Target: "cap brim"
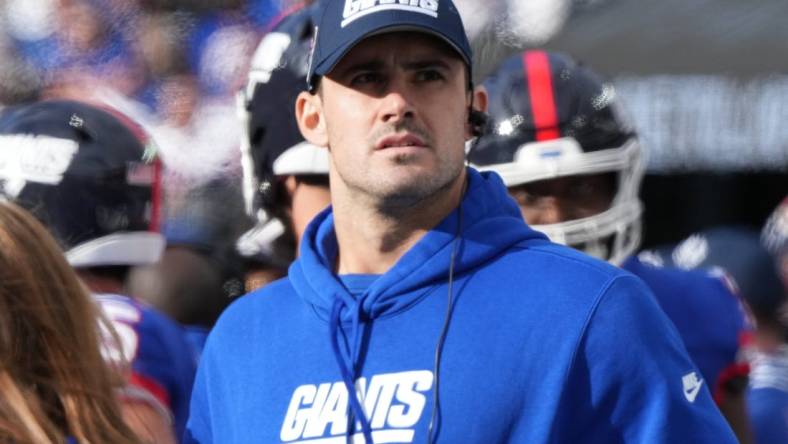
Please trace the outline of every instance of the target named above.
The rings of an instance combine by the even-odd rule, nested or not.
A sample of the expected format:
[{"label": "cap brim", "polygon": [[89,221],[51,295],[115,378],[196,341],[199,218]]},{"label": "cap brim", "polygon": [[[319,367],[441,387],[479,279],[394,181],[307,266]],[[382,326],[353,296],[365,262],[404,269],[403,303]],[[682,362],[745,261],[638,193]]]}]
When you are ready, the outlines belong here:
[{"label": "cap brim", "polygon": [[127,266],[153,264],[159,260],[166,245],[165,239],[161,234],[154,232],[141,232],[123,232],[101,237],[78,245],[66,252],[66,257],[70,265],[76,268],[107,266]]},{"label": "cap brim", "polygon": [[415,32],[424,33],[435,37],[448,44],[460,57],[465,62],[467,66],[471,67],[471,62],[460,48],[460,45],[441,32],[433,26],[432,21],[424,20],[419,20],[414,17],[407,21],[398,21],[395,25],[380,27],[371,27],[358,38],[352,39],[345,42],[319,64],[314,70],[314,77],[321,77],[329,74],[344,56],[353,48],[366,39],[376,35],[385,34],[395,32]]}]

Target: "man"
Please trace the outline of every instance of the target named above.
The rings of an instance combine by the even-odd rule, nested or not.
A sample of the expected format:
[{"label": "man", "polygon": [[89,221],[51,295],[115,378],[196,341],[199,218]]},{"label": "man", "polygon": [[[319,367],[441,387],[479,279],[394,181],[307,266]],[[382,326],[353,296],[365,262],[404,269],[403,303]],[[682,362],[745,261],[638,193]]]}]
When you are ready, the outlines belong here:
[{"label": "man", "polygon": [[756,327],[751,339],[745,343],[745,354],[752,368],[747,393],[747,406],[755,443],[761,444],[788,442],[788,281],[783,281],[778,267],[780,256],[786,254],[786,241],[788,233],[788,207],[784,202],[768,220],[761,234],[748,228],[739,226],[717,227],[696,233],[676,245],[664,246],[648,252],[647,259],[663,266],[674,266],[685,269],[706,269],[724,276],[736,293],[743,298],[754,318]]},{"label": "man", "polygon": [[767,220],[762,231],[762,241],[764,246],[775,259],[777,268],[782,281],[788,285],[788,194],[771,214]]},{"label": "man", "polygon": [[127,292],[153,306],[181,325],[198,355],[210,329],[223,310],[235,298],[244,294],[244,267],[235,247],[238,236],[250,225],[244,213],[239,182],[235,180],[214,180],[185,192],[181,195],[168,192],[161,231],[166,241],[166,247],[157,263],[133,267],[125,281]]},{"label": "man", "polygon": [[184,428],[195,367],[194,358],[179,326],[149,307],[123,295],[125,278],[131,266],[152,263],[158,259],[165,244],[162,236],[155,231],[159,210],[157,181],[159,165],[151,148],[144,145],[139,130],[123,116],[86,104],[68,101],[46,101],[5,109],[0,116],[0,199],[7,199],[27,209],[44,223],[61,245],[67,258],[114,326],[121,343],[107,342],[106,358],[112,361],[127,362],[130,366],[128,386],[122,397],[125,418],[142,438],[157,443],[174,442]]},{"label": "man", "polygon": [[706,269],[724,276],[737,294],[741,295],[755,320],[755,330],[745,345],[745,354],[751,366],[750,378],[747,392],[747,405],[756,443],[762,444],[788,441],[788,336],[788,281],[785,266],[788,262],[788,200],[784,200],[769,217],[760,234],[745,227],[717,227],[694,234],[678,244],[661,247],[647,252],[646,259],[664,266],[674,266],[685,269]]},{"label": "man", "polygon": [[[270,247],[264,259],[265,263],[290,261],[295,257],[298,243],[309,221],[330,203],[328,181],[328,158],[326,150],[308,143],[301,134],[293,112],[296,97],[305,87],[314,23],[313,17],[318,5],[304,6],[282,19],[261,41],[254,55],[246,87],[239,93],[239,101],[246,131],[242,143],[244,182],[244,195],[248,211],[259,223],[243,241],[253,241]],[[248,251],[251,247],[248,242],[241,247]]]},{"label": "man", "polygon": [[247,290],[251,291],[286,275],[287,268],[297,254],[298,244],[309,221],[318,213],[330,204],[328,181],[328,158],[326,150],[306,142],[299,130],[293,111],[296,97],[305,87],[314,22],[312,17],[318,5],[302,5],[283,18],[263,38],[254,54],[246,87],[239,94],[240,113],[245,124],[245,135],[242,141],[242,162],[244,177],[244,195],[247,211],[258,223],[238,240],[238,249],[247,259]]},{"label": "man", "polygon": [[774,268],[768,271],[775,271],[781,285],[782,293],[760,283],[760,275],[754,272],[751,279],[753,292],[741,287],[742,293],[748,302],[756,319],[757,327],[751,360],[753,368],[748,399],[755,437],[758,444],[764,444],[772,442],[784,442],[788,440],[788,353],[788,197],[774,211],[767,221],[761,234],[762,244],[769,254]]},{"label": "man", "polygon": [[[500,173],[526,220],[535,229],[546,233],[551,240],[566,244],[623,268],[643,279],[654,293],[660,305],[676,326],[690,354],[726,416],[743,442],[749,434],[744,406],[747,368],[739,358],[739,340],[746,327],[739,301],[720,280],[704,273],[651,266],[632,256],[640,244],[642,205],[637,196],[643,173],[641,150],[635,131],[627,121],[615,90],[590,69],[563,54],[540,51],[527,51],[505,61],[485,84],[490,94],[490,130],[469,156],[470,161],[481,169]],[[698,322],[699,313],[712,318],[714,322]]]},{"label": "man", "polygon": [[302,134],[311,144],[328,147],[332,206],[310,223],[288,277],[238,300],[224,313],[209,337],[194,388],[186,442],[347,442],[443,442],[447,443],[534,442],[731,442],[735,439],[715,408],[706,387],[695,383],[685,393],[681,384],[698,376],[677,335],[640,281],[604,263],[552,243],[525,226],[497,175],[482,175],[464,166],[464,146],[475,131],[471,111],[485,108],[486,94],[470,85],[471,55],[460,18],[451,1],[363,2],[326,1],[318,16],[307,91],[298,95],[295,112]]}]

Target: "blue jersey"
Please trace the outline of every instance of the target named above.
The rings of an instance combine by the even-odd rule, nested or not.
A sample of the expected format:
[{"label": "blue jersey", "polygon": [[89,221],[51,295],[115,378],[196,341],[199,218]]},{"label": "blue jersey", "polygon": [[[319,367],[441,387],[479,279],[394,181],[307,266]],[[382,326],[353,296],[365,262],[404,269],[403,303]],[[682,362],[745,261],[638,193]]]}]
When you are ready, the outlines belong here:
[{"label": "blue jersey", "polygon": [[653,292],[659,304],[676,327],[691,357],[700,370],[704,378],[713,387],[715,398],[723,397],[725,393],[724,387],[733,378],[746,376],[748,369],[740,350],[743,338],[750,330],[741,301],[730,289],[721,278],[701,270],[686,270],[675,268],[657,266],[642,262],[636,257],[630,257],[621,267],[641,278]]},{"label": "blue jersey", "polygon": [[[717,409],[677,333],[644,284],[629,273],[548,240],[525,225],[518,209],[498,176],[469,170],[468,189],[460,206],[410,248],[385,275],[337,276],[333,270],[338,248],[331,209],[322,212],[307,228],[298,258],[290,268],[288,277],[239,299],[225,311],[208,337],[195,382],[186,443],[345,443],[352,434],[356,442],[395,443],[425,443],[430,432],[437,443],[654,443],[658,442],[735,443],[735,437]],[[440,369],[434,367],[436,350],[440,350]]]},{"label": "blue jersey", "polygon": [[129,396],[142,397],[171,415],[176,436],[182,435],[188,413],[188,405],[196,367],[195,357],[192,345],[188,342],[180,326],[152,308],[127,296],[99,294],[94,296],[107,317],[112,323],[120,343],[115,347],[105,348],[106,357],[111,360],[123,359],[131,364],[131,380]]},{"label": "blue jersey", "polygon": [[772,353],[765,353],[761,351],[753,352],[751,356],[752,369],[748,397],[748,408],[755,438],[757,444],[788,443],[788,345],[783,345]]}]

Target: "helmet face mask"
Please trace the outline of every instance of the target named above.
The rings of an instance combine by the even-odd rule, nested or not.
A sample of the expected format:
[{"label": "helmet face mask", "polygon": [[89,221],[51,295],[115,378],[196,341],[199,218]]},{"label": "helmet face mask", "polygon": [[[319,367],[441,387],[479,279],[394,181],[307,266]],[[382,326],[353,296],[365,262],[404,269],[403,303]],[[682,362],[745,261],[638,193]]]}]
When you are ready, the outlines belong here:
[{"label": "helmet face mask", "polygon": [[[470,163],[482,171],[496,171],[509,188],[562,178],[612,173],[616,175],[615,187],[609,208],[602,209],[596,214],[579,216],[544,225],[532,224],[533,228],[546,234],[551,240],[568,245],[610,262],[618,264],[635,251],[640,244],[642,204],[637,197],[643,174],[643,162],[640,145],[625,116],[612,86],[603,82],[591,71],[562,54],[528,51],[523,55],[507,60],[486,83],[490,98],[490,126],[474,151],[469,154]],[[541,67],[535,67],[534,60],[538,60]]]},{"label": "helmet face mask", "polygon": [[642,210],[640,204],[634,201],[624,205],[614,205],[608,210],[592,216],[553,224],[539,225],[532,225],[532,228],[547,235],[552,241],[566,245],[585,252],[595,257],[606,260],[619,266],[629,256],[634,253],[641,241],[641,218]]}]

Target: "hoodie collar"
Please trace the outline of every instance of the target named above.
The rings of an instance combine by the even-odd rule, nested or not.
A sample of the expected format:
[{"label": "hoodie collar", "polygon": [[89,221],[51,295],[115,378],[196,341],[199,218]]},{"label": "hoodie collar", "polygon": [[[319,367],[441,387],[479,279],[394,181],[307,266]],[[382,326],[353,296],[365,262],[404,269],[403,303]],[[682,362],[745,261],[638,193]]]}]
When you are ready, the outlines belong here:
[{"label": "hoodie collar", "polygon": [[[436,284],[445,283],[448,274],[452,243],[458,233],[459,211],[463,211],[461,228],[462,246],[455,262],[455,276],[484,264],[517,243],[530,238],[546,239],[543,235],[527,227],[515,202],[510,198],[500,177],[494,173],[480,173],[468,167],[468,188],[461,204],[421,239],[386,272],[377,279],[358,300],[347,291],[333,270],[338,250],[331,207],[318,214],[305,231],[299,258],[290,267],[289,276],[298,294],[325,320],[330,317],[335,300],[341,299],[347,307],[358,307],[360,317],[372,319],[401,311],[418,301],[422,294]],[[340,317],[343,322],[351,321],[353,310],[345,310]]]},{"label": "hoodie collar", "polygon": [[[392,268],[378,278],[358,297],[353,296],[344,286],[333,271],[338,249],[331,207],[317,215],[305,232],[299,259],[291,265],[289,277],[297,293],[314,308],[321,318],[328,320],[330,343],[344,384],[349,394],[349,413],[360,423],[365,442],[373,443],[370,423],[361,405],[360,397],[355,394],[357,376],[360,370],[359,355],[368,321],[385,315],[398,313],[413,305],[434,286],[446,282],[452,262],[457,276],[488,261],[518,242],[530,238],[547,239],[526,227],[515,203],[510,199],[500,178],[494,173],[483,175],[469,168],[469,185],[461,204],[403,255]],[[456,245],[461,246],[453,260],[452,252]],[[345,329],[342,324],[349,324],[349,329]]]}]

